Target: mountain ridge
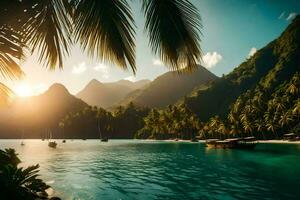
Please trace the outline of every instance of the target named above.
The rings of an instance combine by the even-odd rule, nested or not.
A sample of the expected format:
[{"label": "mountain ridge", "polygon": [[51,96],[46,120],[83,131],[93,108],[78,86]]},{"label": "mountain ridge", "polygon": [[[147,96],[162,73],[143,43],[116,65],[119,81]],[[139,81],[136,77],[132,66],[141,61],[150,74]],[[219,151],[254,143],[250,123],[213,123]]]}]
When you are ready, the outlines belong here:
[{"label": "mountain ridge", "polygon": [[159,76],[155,79],[146,87],[139,90],[134,91],[125,97],[122,101],[118,102],[118,104],[114,107],[121,105],[126,105],[131,102],[137,105],[141,106],[162,108],[170,104],[174,104],[181,98],[190,93],[195,87],[199,87],[199,85],[205,85],[209,83],[218,79],[218,77],[205,68],[201,66],[196,70],[192,73],[187,73],[179,74],[176,72],[167,72]]},{"label": "mountain ridge", "polygon": [[92,106],[97,106],[105,108],[107,108],[119,101],[123,98],[129,93],[151,82],[149,81],[151,80],[142,80],[134,82],[126,80],[121,80],[114,82],[102,83],[99,81],[95,79],[93,79],[80,91],[76,94],[76,96]]},{"label": "mountain ridge", "polygon": [[203,121],[206,121],[213,116],[218,115],[222,117],[226,116],[230,108],[230,105],[242,94],[248,90],[253,89],[259,84],[266,88],[270,89],[285,80],[289,80],[293,73],[299,69],[300,63],[299,59],[300,53],[299,49],[300,39],[300,16],[298,15],[288,27],[283,32],[279,37],[269,43],[264,47],[259,50],[251,57],[242,63],[231,72],[218,80],[208,88],[205,90],[199,90],[196,95],[186,98],[184,103]]}]

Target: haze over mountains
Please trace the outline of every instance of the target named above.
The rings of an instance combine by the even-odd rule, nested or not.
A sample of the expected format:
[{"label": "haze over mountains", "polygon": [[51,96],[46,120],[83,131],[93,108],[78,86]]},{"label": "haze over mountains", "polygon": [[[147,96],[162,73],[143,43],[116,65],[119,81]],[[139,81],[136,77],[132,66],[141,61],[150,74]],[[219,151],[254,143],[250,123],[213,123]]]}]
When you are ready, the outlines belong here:
[{"label": "haze over mountains", "polygon": [[[110,83],[102,83],[94,79],[89,82],[86,87],[75,96],[69,93],[65,86],[57,83],[52,85],[47,91],[40,95],[29,97],[16,99],[9,107],[0,111],[0,133],[3,138],[20,137],[22,131],[24,131],[27,138],[35,138],[42,137],[46,129],[52,128],[54,137],[59,137],[59,131],[58,122],[70,112],[76,113],[81,111],[88,106],[96,106],[104,108],[111,108],[115,105],[120,105],[127,106],[131,101],[139,105],[154,107],[160,107],[177,102],[182,97],[189,94],[194,88],[200,85],[205,85],[218,78],[204,68],[199,66],[199,69],[193,73],[179,75],[172,72],[165,73],[153,81],[145,80],[134,82],[126,80],[122,80]],[[132,94],[137,94],[134,99]]]},{"label": "haze over mountains", "polygon": [[88,106],[86,103],[70,94],[68,90],[61,84],[56,83],[51,86],[46,92],[41,95],[18,99],[12,103],[9,107],[0,111],[0,127],[1,137],[5,137],[7,134],[11,136],[13,132],[15,136],[20,137],[21,131],[24,131],[29,138],[41,137],[41,134],[44,133],[45,129],[50,128],[54,130],[58,127],[58,121],[62,118],[68,113],[72,111],[74,112],[82,110],[84,107]]},{"label": "haze over mountains", "polygon": [[134,82],[133,82],[126,80],[121,80],[116,82],[106,83],[102,83],[95,79],[93,79],[86,85],[84,89],[79,92],[76,96],[92,106],[98,106],[103,108],[107,108],[119,102],[120,101],[127,95],[131,92],[137,89],[141,88],[150,83],[150,80],[142,80]]}]

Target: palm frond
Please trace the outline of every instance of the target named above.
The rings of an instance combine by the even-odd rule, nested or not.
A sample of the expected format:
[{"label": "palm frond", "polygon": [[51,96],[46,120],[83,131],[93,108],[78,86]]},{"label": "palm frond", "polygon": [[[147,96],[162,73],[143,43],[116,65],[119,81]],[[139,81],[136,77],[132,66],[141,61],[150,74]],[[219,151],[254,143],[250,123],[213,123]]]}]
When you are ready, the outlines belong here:
[{"label": "palm frond", "polygon": [[69,54],[69,49],[72,42],[71,38],[72,26],[70,19],[69,13],[68,0],[43,0],[36,4],[34,9],[33,16],[24,24],[25,32],[28,38],[26,38],[33,50],[38,50],[39,54],[39,61],[48,66],[53,70],[58,66],[59,68],[63,68],[63,58]]},{"label": "palm frond", "polygon": [[148,31],[149,43],[154,53],[159,55],[163,63],[164,63],[173,70],[180,70],[184,69],[190,71],[196,68],[201,59],[200,36],[201,33],[200,28],[202,27],[200,15],[196,7],[188,0],[143,0],[143,8],[146,19],[145,28]]},{"label": "palm frond", "polygon": [[11,97],[12,98],[14,94],[12,90],[7,87],[7,86],[0,82],[0,108],[1,106],[5,106],[11,101]]},{"label": "palm frond", "polygon": [[20,34],[8,27],[4,26],[0,27],[0,75],[5,78],[16,79],[22,78],[23,72],[20,67],[15,60],[19,60],[23,58],[23,47]]},{"label": "palm frond", "polygon": [[74,15],[75,31],[75,35],[76,41],[79,41],[83,49],[88,49],[87,51],[90,56],[96,55],[97,58],[113,63],[127,70],[129,64],[135,74],[136,69],[135,58],[135,44],[134,37],[135,33],[134,29],[135,25],[133,20],[131,11],[128,4],[125,0],[85,0],[77,1],[75,0],[75,11]]}]

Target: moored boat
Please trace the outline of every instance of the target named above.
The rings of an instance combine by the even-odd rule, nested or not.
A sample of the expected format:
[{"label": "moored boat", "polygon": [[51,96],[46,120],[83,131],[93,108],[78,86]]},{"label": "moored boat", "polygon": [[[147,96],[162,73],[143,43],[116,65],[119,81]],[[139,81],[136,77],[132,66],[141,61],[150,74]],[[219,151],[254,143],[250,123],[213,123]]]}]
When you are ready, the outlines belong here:
[{"label": "moored boat", "polygon": [[257,141],[255,137],[247,137],[240,139],[238,142],[236,147],[234,148],[243,149],[254,149],[256,146],[258,142]]},{"label": "moored boat", "polygon": [[102,142],[108,142],[108,137],[103,137],[102,134],[100,126],[100,120],[99,118],[97,122],[99,123],[97,123],[98,129],[100,140]]},{"label": "moored boat", "polygon": [[217,139],[207,139],[205,142],[207,147],[211,148],[215,148],[216,146],[216,142],[221,140]]},{"label": "moored boat", "polygon": [[219,148],[228,149],[226,148],[235,149],[254,149],[257,143],[255,137],[248,137],[244,138],[231,138],[223,140],[215,139],[206,140],[206,146],[212,148]]},{"label": "moored boat", "polygon": [[108,138],[104,137],[105,138],[101,138],[101,142],[108,142]]},{"label": "moored boat", "polygon": [[48,146],[52,148],[56,148],[57,144],[55,141],[49,141],[48,144]]},{"label": "moored boat", "polygon": [[294,141],[299,141],[300,139],[300,138],[297,134],[293,133],[288,133],[290,134],[284,134],[283,136],[283,140]]},{"label": "moored boat", "polygon": [[49,139],[48,146],[51,148],[56,148],[57,144],[55,141],[51,141],[52,139],[52,133],[50,129],[49,132]]}]

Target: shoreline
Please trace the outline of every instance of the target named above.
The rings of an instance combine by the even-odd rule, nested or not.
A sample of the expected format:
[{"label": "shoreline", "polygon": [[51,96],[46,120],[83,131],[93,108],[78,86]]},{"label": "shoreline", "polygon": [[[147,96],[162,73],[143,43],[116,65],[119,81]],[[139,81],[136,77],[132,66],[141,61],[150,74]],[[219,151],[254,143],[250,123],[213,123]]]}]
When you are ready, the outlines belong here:
[{"label": "shoreline", "polygon": [[[113,141],[116,140],[132,140],[141,141],[156,142],[160,141],[161,142],[178,142],[195,143],[205,143],[206,140],[198,140],[198,142],[192,142],[189,140],[185,140],[179,139],[181,140],[176,141],[172,139],[161,140],[151,139],[109,139]],[[296,141],[280,140],[257,140],[258,143],[267,144],[300,144],[300,141]],[[9,139],[1,138],[0,140],[36,140],[42,140],[40,139]],[[65,139],[68,140],[80,141],[83,139]],[[88,140],[100,140],[95,138],[96,139],[85,139]],[[64,140],[62,139],[52,139],[55,140]],[[47,141],[46,139],[45,141]]]},{"label": "shoreline", "polygon": [[[267,144],[300,144],[300,141],[296,141],[280,140],[257,140],[258,143]],[[147,141],[157,141],[174,142],[185,142],[196,143],[198,142],[192,142],[189,140],[179,140],[177,141],[169,139],[165,140],[161,140],[149,139],[144,139]],[[205,142],[206,140],[199,140],[198,143],[206,143]],[[143,138],[142,140],[144,140]]]}]

